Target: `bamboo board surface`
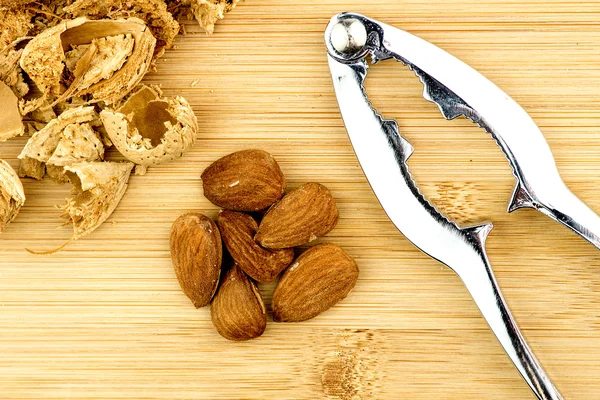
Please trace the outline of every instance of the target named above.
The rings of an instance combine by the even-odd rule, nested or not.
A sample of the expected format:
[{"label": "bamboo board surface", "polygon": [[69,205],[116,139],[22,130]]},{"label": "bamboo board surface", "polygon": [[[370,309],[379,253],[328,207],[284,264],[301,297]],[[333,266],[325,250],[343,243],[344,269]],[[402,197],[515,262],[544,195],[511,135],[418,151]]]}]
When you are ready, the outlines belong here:
[{"label": "bamboo board surface", "polygon": [[[482,72],[523,105],[544,132],[566,183],[595,210],[600,210],[600,3],[596,1],[391,0],[369,1],[347,0],[298,1],[249,0],[240,4],[208,38],[192,23],[145,81],[161,84],[166,95],[181,94],[191,102],[199,119],[200,135],[194,150],[178,161],[149,169],[146,176],[134,176],[118,209],[100,229],[57,254],[43,257],[28,254],[23,248],[44,249],[60,246],[70,235],[69,229],[57,229],[59,212],[55,209],[70,189],[47,181],[25,181],[26,203],[17,220],[0,236],[0,399],[82,398],[100,399],[534,399],[531,393],[501,349],[457,276],[415,249],[392,225],[376,201],[355,158],[338,111],[325,58],[323,31],[330,17],[339,11],[352,10],[403,28],[442,47]],[[566,399],[600,399],[600,252],[582,239],[535,211],[521,210],[509,215],[505,210],[515,182],[504,156],[489,136],[464,119],[445,122],[434,105],[421,99],[422,86],[410,71],[395,62],[384,62],[370,70],[366,86],[374,105],[387,118],[397,118],[401,131],[416,148],[409,165],[423,192],[445,213],[464,225],[489,220],[495,224],[486,249],[508,303],[534,351]],[[180,290],[169,259],[168,234],[172,221],[181,213],[197,210],[216,217],[218,210],[202,197],[200,173],[212,160],[243,148],[262,148],[272,153],[280,163],[292,188],[310,180],[328,185],[338,201],[341,217],[338,227],[323,240],[341,244],[357,261],[362,271],[357,286],[346,300],[317,318],[301,324],[269,324],[263,337],[246,343],[232,343],[221,338],[211,326],[209,308],[196,310]],[[1,144],[0,155],[14,166],[25,138]],[[273,286],[260,287],[269,305]]]}]

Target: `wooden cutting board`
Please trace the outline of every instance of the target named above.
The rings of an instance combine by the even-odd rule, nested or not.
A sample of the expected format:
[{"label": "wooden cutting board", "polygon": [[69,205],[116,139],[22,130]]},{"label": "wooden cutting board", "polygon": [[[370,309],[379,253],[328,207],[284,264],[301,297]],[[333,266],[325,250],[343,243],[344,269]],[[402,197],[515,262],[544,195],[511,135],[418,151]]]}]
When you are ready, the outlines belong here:
[{"label": "wooden cutting board", "polygon": [[[145,81],[162,84],[166,95],[182,94],[194,106],[200,125],[199,140],[191,153],[168,165],[151,168],[146,176],[134,176],[118,209],[99,230],[52,256],[32,256],[23,249],[48,249],[62,244],[70,235],[69,228],[57,229],[59,212],[53,206],[62,202],[70,188],[47,181],[25,181],[27,202],[17,220],[0,237],[0,397],[4,399],[80,398],[98,399],[534,399],[531,393],[501,349],[457,276],[415,249],[389,222],[367,184],[348,141],[334,97],[321,37],[331,15],[346,10],[358,11],[409,31],[442,47],[481,71],[522,104],[545,133],[566,183],[595,210],[600,210],[600,2],[557,0],[500,1],[332,0],[311,1],[249,0],[240,4],[208,37],[192,22]],[[409,70],[390,60],[370,69],[367,88],[373,103],[384,116],[397,119],[402,132],[416,148],[409,165],[423,192],[442,210],[463,225],[489,220],[496,224],[486,247],[498,280],[524,334],[566,399],[598,399],[600,394],[600,252],[579,237],[531,209],[506,214],[514,180],[504,156],[490,137],[466,120],[444,121],[435,105],[422,100],[420,83]],[[212,329],[208,307],[196,310],[180,290],[169,259],[168,234],[172,221],[183,212],[200,211],[216,217],[218,210],[202,197],[200,173],[209,163],[226,154],[244,148],[263,148],[276,156],[292,188],[310,180],[327,184],[338,201],[341,217],[338,227],[323,240],[341,244],[357,261],[362,272],[354,292],[338,306],[311,321],[299,324],[269,324],[263,337],[246,343],[227,342]],[[0,156],[15,166],[25,137],[0,145]],[[273,286],[260,287],[269,305]]]}]

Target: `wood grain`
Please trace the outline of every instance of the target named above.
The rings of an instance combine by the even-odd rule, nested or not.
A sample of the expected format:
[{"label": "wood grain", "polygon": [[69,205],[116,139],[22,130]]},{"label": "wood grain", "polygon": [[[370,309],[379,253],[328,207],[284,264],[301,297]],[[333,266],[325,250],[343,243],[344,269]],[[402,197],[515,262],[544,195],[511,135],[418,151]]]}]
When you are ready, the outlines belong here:
[{"label": "wood grain", "polygon": [[[25,181],[27,203],[16,221],[0,237],[0,397],[6,399],[78,398],[87,399],[534,399],[500,348],[456,275],[413,248],[388,221],[365,180],[348,141],[332,91],[322,37],[327,21],[335,12],[354,10],[396,25],[438,45],[480,70],[524,106],[545,133],[566,183],[595,210],[600,210],[599,182],[600,174],[600,3],[594,0],[462,0],[298,1],[250,0],[240,4],[209,38],[192,23],[146,81],[161,84],[167,95],[182,94],[193,104],[201,126],[200,139],[192,152],[172,164],[150,168],[146,176],[133,176],[121,205],[102,228],[57,254],[41,257],[28,254],[23,248],[44,249],[56,247],[70,236],[68,229],[57,229],[59,212],[54,208],[70,189],[50,182]],[[529,342],[566,399],[600,399],[600,260],[598,250],[541,214],[527,210],[508,215],[505,209],[515,181],[501,152],[489,137],[466,120],[445,121],[434,106],[421,98],[422,87],[412,73],[392,61],[370,69],[367,88],[375,106],[387,117],[397,118],[401,131],[416,148],[409,165],[425,194],[462,225],[491,219],[496,224],[486,247],[500,285]],[[357,261],[362,271],[357,286],[345,301],[312,321],[298,324],[269,324],[263,337],[247,343],[231,343],[221,338],[211,326],[208,308],[196,310],[181,292],[169,259],[168,234],[172,221],[183,212],[200,211],[215,216],[218,210],[201,196],[200,172],[211,162],[225,154],[249,147],[265,149],[277,158],[292,188],[310,180],[328,185],[339,204],[341,217],[338,227],[324,240],[341,244]],[[26,139],[16,139],[0,145],[0,157],[17,166],[16,156]],[[272,285],[261,287],[269,304]]]}]

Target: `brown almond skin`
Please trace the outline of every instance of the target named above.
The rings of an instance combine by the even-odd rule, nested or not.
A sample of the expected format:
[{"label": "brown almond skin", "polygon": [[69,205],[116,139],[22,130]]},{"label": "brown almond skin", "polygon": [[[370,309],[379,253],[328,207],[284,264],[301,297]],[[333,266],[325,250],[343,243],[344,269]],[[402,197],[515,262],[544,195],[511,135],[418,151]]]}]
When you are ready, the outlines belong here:
[{"label": "brown almond skin", "polygon": [[359,272],[356,262],[339,246],[333,244],[325,243],[313,247],[304,252],[284,273],[275,290],[272,301],[273,309],[273,322],[298,322],[310,319],[325,311],[346,297],[356,284]]},{"label": "brown almond skin", "polygon": [[294,250],[290,248],[286,249],[275,250],[265,249],[255,242],[254,237],[259,226],[252,216],[241,212],[229,211],[222,211],[219,215],[217,222],[222,236],[223,241],[231,256],[243,271],[256,281],[263,282],[271,282],[293,261],[294,255]]},{"label": "brown almond skin", "polygon": [[217,225],[208,217],[200,213],[190,213],[179,216],[172,226],[170,236],[170,243],[172,263],[180,285],[183,291],[197,308],[202,307],[209,304],[218,286],[221,271],[222,255],[222,246],[221,237]]},{"label": "brown almond skin", "polygon": [[242,341],[259,337],[265,331],[267,320],[265,306],[256,285],[235,263],[225,277],[211,304],[211,319],[219,334],[227,339],[234,341]]},{"label": "brown almond skin", "polygon": [[255,238],[258,243],[264,247],[272,249],[288,248],[303,245],[327,234],[336,226],[339,214],[335,201],[330,192],[325,186],[317,183],[307,183],[286,194],[281,200],[270,208],[263,218]]},{"label": "brown almond skin", "polygon": [[283,196],[285,189],[285,177],[278,164],[270,154],[261,150],[250,149],[236,152],[223,157],[211,164],[202,174],[201,178],[203,183],[204,195],[212,203],[225,209],[251,212],[263,210],[277,201]]}]

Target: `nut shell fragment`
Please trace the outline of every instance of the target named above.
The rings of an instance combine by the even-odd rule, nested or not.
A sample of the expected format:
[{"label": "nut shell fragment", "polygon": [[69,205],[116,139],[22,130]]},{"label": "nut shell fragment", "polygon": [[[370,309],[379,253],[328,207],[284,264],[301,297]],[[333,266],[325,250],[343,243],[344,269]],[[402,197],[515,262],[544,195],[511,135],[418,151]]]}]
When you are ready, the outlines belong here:
[{"label": "nut shell fragment", "polygon": [[[61,184],[70,182],[67,177],[65,169],[61,166],[51,165],[53,164],[47,164],[45,167],[45,172],[46,176],[55,182]],[[40,179],[42,178],[37,178]]]},{"label": "nut shell fragment", "polygon": [[44,176],[46,172],[46,168],[45,163],[38,160],[34,158],[28,157],[21,158],[18,173],[19,177],[29,177],[33,178],[37,180],[41,180]]},{"label": "nut shell fragment", "polygon": [[32,15],[18,7],[14,7],[18,5],[16,1],[12,4],[8,3],[5,0],[0,3],[0,49],[10,45],[15,40],[26,35],[32,26],[31,19]]},{"label": "nut shell fragment", "polygon": [[42,92],[57,95],[59,94],[60,86],[60,80],[63,69],[63,62],[65,58],[61,40],[61,33],[65,31],[71,25],[80,24],[84,22],[83,20],[76,20],[63,23],[48,29],[39,34],[26,45],[21,56],[20,63],[21,67]]},{"label": "nut shell fragment", "polygon": [[179,25],[167,8],[164,0],[138,0],[125,2],[121,0],[77,0],[64,8],[64,12],[70,14],[74,17],[87,16],[93,19],[97,19],[109,17],[113,19],[125,18],[134,16],[144,21],[152,32],[157,41],[154,51],[154,59],[161,57],[166,49],[170,48],[174,39],[179,31]]},{"label": "nut shell fragment", "polygon": [[157,92],[146,86],[142,86],[138,91],[131,95],[124,104],[115,111],[108,109],[103,110],[100,114],[102,122],[111,141],[121,154],[134,163],[146,166],[156,165],[179,158],[192,147],[196,140],[197,128],[197,120],[189,103],[183,98],[179,96],[171,98],[160,98]]},{"label": "nut shell fragment", "polygon": [[[90,94],[93,100],[112,104],[118,101],[137,85],[149,68],[156,40],[143,22],[136,18],[113,20],[90,20],[83,17],[72,20],[67,20],[40,33],[25,46],[20,62],[22,68],[42,91],[56,96],[61,95],[60,100],[64,100],[69,97]],[[66,59],[65,52],[72,46],[86,45],[91,44],[78,61],[75,68],[75,79],[65,93],[60,94],[60,84]],[[134,42],[132,50],[128,40],[102,39],[108,37],[122,37],[126,38],[130,35]],[[127,60],[114,72],[109,71],[120,65],[125,56]]]},{"label": "nut shell fragment", "polygon": [[28,158],[32,158],[42,162],[46,162],[51,158],[57,147],[62,137],[61,134],[68,125],[86,123],[98,118],[98,117],[92,106],[86,107],[78,107],[67,110],[56,118],[52,120],[43,128],[31,136],[18,158],[22,160]]},{"label": "nut shell fragment", "polygon": [[25,197],[22,184],[17,174],[7,162],[3,160],[0,160],[0,232],[2,232],[9,223],[14,220],[25,201]]},{"label": "nut shell fragment", "polygon": [[125,193],[131,171],[134,165],[127,162],[122,163],[112,162],[94,162],[90,163],[82,163],[65,167],[68,178],[74,188],[73,195],[66,199],[66,204],[61,208],[65,211],[62,217],[66,218],[68,223],[72,223],[74,232],[71,241],[75,240],[90,233],[103,223],[112,213]]},{"label": "nut shell fragment", "polygon": [[98,132],[97,134],[87,122],[82,124],[73,124],[67,125],[61,134],[61,138],[58,143],[51,157],[47,160],[47,164],[51,164],[57,166],[65,166],[84,161],[89,162],[102,159],[104,154],[104,147]]},{"label": "nut shell fragment", "polygon": [[209,34],[214,33],[214,24],[219,20],[223,19],[226,13],[230,11],[235,7],[239,0],[191,0],[190,4],[192,12],[202,28]]},{"label": "nut shell fragment", "polygon": [[64,225],[73,224],[73,234],[70,240],[58,248],[47,251],[28,251],[34,254],[49,254],[57,252],[72,242],[90,233],[100,226],[112,213],[122,198],[126,190],[129,177],[134,164],[130,163],[106,162],[94,162],[90,163],[82,163],[64,167],[66,176],[73,186],[72,195],[66,199],[66,204],[60,207],[64,212],[61,217],[67,219]]},{"label": "nut shell fragment", "polygon": [[[96,47],[96,51],[84,73],[78,88],[81,90],[89,88],[93,84],[105,79],[109,79],[113,73],[119,70],[123,65],[131,54],[134,44],[134,40],[131,34],[121,35],[97,38],[92,40],[92,45]],[[73,70],[76,71],[76,63]],[[81,53],[80,60],[83,55]]]},{"label": "nut shell fragment", "polygon": [[19,60],[23,50],[4,49],[6,50],[0,50],[0,80],[10,87],[13,92],[19,98],[21,98],[29,92],[29,86],[25,83],[22,71],[19,65]]},{"label": "nut shell fragment", "polygon": [[18,100],[11,88],[1,81],[0,82],[0,143],[16,136],[24,135],[24,126],[22,122],[18,106]]}]

